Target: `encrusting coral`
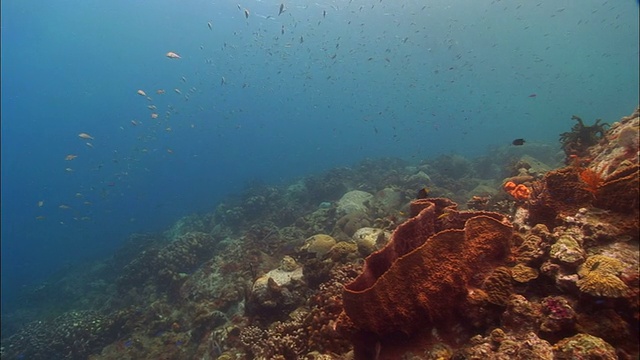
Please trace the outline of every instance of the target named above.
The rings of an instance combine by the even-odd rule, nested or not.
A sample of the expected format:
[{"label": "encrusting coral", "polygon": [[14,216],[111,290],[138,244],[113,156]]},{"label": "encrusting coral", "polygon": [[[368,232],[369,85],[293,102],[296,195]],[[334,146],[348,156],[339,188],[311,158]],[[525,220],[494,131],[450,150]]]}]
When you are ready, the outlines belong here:
[{"label": "encrusting coral", "polygon": [[577,334],[575,336],[561,340],[553,346],[554,359],[561,360],[585,359],[618,360],[615,349],[609,344],[600,338],[586,334]]}]

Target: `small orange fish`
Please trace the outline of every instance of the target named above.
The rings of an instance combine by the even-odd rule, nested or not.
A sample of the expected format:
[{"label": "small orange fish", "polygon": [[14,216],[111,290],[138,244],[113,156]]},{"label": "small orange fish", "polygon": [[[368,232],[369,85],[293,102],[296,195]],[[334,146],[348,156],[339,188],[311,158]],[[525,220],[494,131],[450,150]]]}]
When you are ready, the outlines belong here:
[{"label": "small orange fish", "polygon": [[79,136],[79,137],[83,139],[92,140],[94,140],[94,138],[90,135],[87,133],[81,133],[77,135]]},{"label": "small orange fish", "polygon": [[70,154],[65,157],[66,162],[67,161],[69,161],[73,160],[79,156],[72,154]]},{"label": "small orange fish", "polygon": [[181,56],[174,52],[173,52],[169,51],[171,52],[166,53],[166,57],[168,57],[172,59],[180,59],[181,57]]},{"label": "small orange fish", "polygon": [[142,90],[137,90],[137,94],[141,95],[142,96],[146,97],[148,95]]}]

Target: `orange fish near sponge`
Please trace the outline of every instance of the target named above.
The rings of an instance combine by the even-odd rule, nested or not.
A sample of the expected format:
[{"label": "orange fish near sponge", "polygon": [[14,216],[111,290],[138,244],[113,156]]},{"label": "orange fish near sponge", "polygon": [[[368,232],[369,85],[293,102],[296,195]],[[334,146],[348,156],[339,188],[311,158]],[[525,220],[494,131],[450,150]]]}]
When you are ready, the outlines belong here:
[{"label": "orange fish near sponge", "polygon": [[522,184],[517,184],[517,185],[513,182],[509,181],[503,185],[503,189],[513,197],[517,200],[526,200],[530,198],[531,194],[531,190],[526,186]]}]

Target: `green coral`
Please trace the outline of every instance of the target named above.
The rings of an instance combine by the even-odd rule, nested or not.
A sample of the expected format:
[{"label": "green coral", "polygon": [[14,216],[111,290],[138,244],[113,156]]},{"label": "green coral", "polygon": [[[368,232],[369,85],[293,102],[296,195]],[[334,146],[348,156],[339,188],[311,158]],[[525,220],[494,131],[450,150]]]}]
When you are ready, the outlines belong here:
[{"label": "green coral", "polygon": [[518,264],[511,268],[511,273],[513,280],[514,280],[520,283],[525,283],[535,279],[539,276],[539,272],[535,269],[522,264]]},{"label": "green coral", "polygon": [[585,253],[580,244],[573,236],[566,234],[562,234],[558,239],[550,248],[550,257],[556,259],[561,262],[568,264],[577,264],[581,262],[585,259]]},{"label": "green coral", "polygon": [[618,359],[616,352],[612,345],[609,344],[600,338],[586,334],[578,334],[572,337],[563,339],[553,346],[554,358],[558,360],[581,359],[589,359],[612,360]]},{"label": "green coral", "polygon": [[507,305],[509,302],[509,297],[513,291],[513,287],[511,270],[506,267],[497,267],[491,274],[491,275],[484,280],[483,287],[487,294],[489,302],[498,305]]}]

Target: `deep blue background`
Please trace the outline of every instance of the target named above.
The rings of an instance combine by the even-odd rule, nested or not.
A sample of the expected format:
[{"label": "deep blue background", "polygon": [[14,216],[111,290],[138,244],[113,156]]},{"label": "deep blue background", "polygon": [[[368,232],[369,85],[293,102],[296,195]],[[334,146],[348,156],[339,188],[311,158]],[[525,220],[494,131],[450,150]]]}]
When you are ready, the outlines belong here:
[{"label": "deep blue background", "polygon": [[[571,114],[577,114],[589,122],[598,117],[612,122],[631,112],[638,102],[638,5],[631,1],[555,1],[551,2],[461,1],[286,1],[286,12],[278,17],[279,1],[124,1],[66,1],[2,0],[2,302],[18,288],[41,280],[61,266],[111,254],[132,232],[162,231],[185,214],[212,211],[222,198],[254,179],[276,183],[370,157],[397,156],[416,161],[449,152],[472,156],[516,138],[557,144],[558,134],[572,127]],[[83,131],[95,137],[92,149],[76,135]],[[165,58],[167,51],[179,52],[183,59]],[[149,105],[157,106],[158,119],[151,119]],[[74,161],[64,161],[67,154],[79,155]],[[135,93],[142,88],[152,100]],[[239,6],[250,11],[248,20]]]}]

